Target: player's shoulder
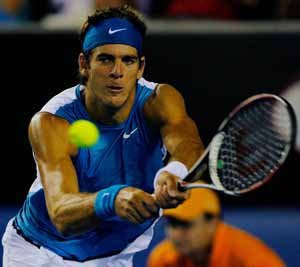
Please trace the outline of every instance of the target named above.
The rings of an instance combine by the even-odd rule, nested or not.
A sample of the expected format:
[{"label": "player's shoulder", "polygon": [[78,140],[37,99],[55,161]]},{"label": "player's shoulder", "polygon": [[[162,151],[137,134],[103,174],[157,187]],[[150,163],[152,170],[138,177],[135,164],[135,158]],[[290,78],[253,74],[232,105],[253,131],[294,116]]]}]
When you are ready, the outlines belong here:
[{"label": "player's shoulder", "polygon": [[173,85],[166,83],[161,83],[156,87],[156,91],[158,95],[158,96],[163,97],[177,96],[181,96],[181,94],[178,89],[176,89]]},{"label": "player's shoulder", "polygon": [[145,103],[143,107],[144,116],[149,125],[160,126],[168,122],[176,120],[176,121],[186,117],[186,112],[184,100],[179,91],[169,84],[159,84],[155,89],[152,95],[148,99]]},{"label": "player's shoulder", "polygon": [[79,92],[85,87],[83,86],[77,85],[70,88],[64,90],[55,95],[42,107],[41,111],[43,111],[55,114],[58,110],[65,106],[66,106],[70,105],[73,101],[73,104],[77,99],[78,101],[78,90]]},{"label": "player's shoulder", "polygon": [[183,102],[183,98],[180,92],[173,86],[169,84],[163,83],[159,83],[154,89],[154,90],[153,94],[149,98],[146,103],[149,107],[154,108],[162,109],[165,107],[169,107],[172,103]]},{"label": "player's shoulder", "polygon": [[69,142],[68,132],[70,124],[68,121],[60,117],[58,117],[48,112],[37,112],[32,118],[29,125],[28,134],[29,140],[36,157],[42,159],[56,159],[65,152],[69,155],[77,155],[77,149],[74,145]]},{"label": "player's shoulder", "polygon": [[159,83],[153,81],[149,81],[142,77],[142,79],[141,77],[138,81],[138,85],[144,88],[146,88],[154,90],[159,84]]},{"label": "player's shoulder", "polygon": [[42,111],[35,113],[32,117],[30,122],[30,126],[38,126],[42,128],[46,125],[51,125],[55,126],[62,125],[69,125],[69,122],[66,120],[51,113],[43,111]]},{"label": "player's shoulder", "polygon": [[70,125],[68,121],[62,118],[55,116],[55,115],[48,112],[39,112],[35,114],[34,114],[29,124],[28,130],[30,139],[32,139],[32,137],[45,136],[50,136],[54,134],[60,135],[65,134],[65,133],[68,129],[69,125]]}]

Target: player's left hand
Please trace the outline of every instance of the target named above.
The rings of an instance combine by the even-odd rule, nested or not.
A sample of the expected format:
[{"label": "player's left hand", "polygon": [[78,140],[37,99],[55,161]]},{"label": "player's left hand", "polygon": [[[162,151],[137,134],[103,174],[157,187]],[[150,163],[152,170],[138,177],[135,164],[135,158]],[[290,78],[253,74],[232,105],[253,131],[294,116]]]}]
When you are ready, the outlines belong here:
[{"label": "player's left hand", "polygon": [[188,198],[189,193],[187,191],[183,192],[179,191],[178,188],[178,183],[181,183],[182,181],[180,178],[166,171],[162,171],[164,172],[161,172],[156,181],[154,196],[158,205],[162,208],[165,209],[170,208],[174,208]]}]

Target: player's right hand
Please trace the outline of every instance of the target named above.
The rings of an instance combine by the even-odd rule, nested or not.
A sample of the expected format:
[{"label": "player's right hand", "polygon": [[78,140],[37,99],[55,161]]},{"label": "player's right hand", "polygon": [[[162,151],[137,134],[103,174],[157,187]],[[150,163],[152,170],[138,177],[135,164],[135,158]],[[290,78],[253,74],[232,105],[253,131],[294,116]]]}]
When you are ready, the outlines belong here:
[{"label": "player's right hand", "polygon": [[120,190],[116,197],[115,202],[115,211],[117,215],[121,218],[137,224],[141,224],[146,220],[158,215],[159,211],[159,207],[155,200],[155,198],[150,194],[140,189],[132,187],[127,187]]},{"label": "player's right hand", "polygon": [[189,191],[179,191],[178,188],[178,184],[182,184],[182,180],[177,176],[173,175],[166,171],[162,171],[159,175],[156,182],[155,188],[154,197],[159,206],[164,209],[174,208],[176,207],[187,199],[189,195]]}]

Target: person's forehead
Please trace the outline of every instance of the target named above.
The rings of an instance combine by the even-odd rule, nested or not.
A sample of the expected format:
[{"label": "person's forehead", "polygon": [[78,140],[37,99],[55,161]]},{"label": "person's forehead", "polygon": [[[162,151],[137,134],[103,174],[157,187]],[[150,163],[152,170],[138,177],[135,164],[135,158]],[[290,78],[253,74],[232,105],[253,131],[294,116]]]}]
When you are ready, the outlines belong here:
[{"label": "person's forehead", "polygon": [[138,56],[137,49],[131,46],[123,44],[105,44],[107,45],[102,45],[95,48],[94,50],[94,54],[100,54],[105,53],[103,54],[108,54],[116,56],[122,56],[126,55],[137,56],[137,54]]}]

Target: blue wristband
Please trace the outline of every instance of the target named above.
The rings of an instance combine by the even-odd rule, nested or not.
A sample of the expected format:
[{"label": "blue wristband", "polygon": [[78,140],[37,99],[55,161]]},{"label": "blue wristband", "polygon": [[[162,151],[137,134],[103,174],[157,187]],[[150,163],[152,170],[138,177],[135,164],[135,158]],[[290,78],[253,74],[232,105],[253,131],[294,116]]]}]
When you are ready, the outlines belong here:
[{"label": "blue wristband", "polygon": [[114,185],[112,186],[99,191],[97,194],[96,199],[94,205],[95,212],[97,216],[98,217],[104,220],[104,219],[108,219],[115,216],[115,212],[114,205],[115,199],[120,190],[126,187],[128,187],[128,185]]}]

